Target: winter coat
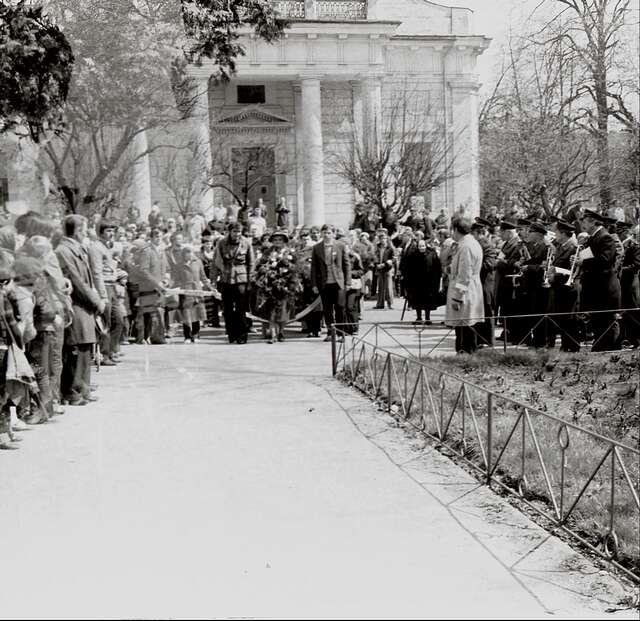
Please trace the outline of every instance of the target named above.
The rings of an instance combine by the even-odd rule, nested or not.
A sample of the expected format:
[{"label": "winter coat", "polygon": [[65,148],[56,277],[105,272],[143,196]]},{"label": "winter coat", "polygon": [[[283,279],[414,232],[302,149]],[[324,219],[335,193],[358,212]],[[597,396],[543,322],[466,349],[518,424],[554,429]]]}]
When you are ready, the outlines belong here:
[{"label": "winter coat", "polygon": [[[482,268],[483,252],[481,247],[471,234],[467,234],[459,240],[456,251],[452,259],[447,296],[447,302],[445,318],[445,323],[449,326],[473,325],[484,320],[484,306],[483,291],[480,273]],[[453,310],[453,300],[461,301],[462,305],[459,310]]]},{"label": "winter coat", "polygon": [[55,250],[63,275],[71,281],[72,285],[71,297],[73,312],[73,319],[65,334],[65,345],[92,344],[96,342],[96,333],[95,318],[100,300],[100,296],[94,287],[88,252],[77,240],[65,236]]},{"label": "winter coat", "polygon": [[441,277],[441,264],[436,252],[433,248],[427,247],[426,252],[420,252],[414,247],[405,254],[401,266],[404,286],[408,304],[415,310],[431,310],[437,308],[437,300]]}]

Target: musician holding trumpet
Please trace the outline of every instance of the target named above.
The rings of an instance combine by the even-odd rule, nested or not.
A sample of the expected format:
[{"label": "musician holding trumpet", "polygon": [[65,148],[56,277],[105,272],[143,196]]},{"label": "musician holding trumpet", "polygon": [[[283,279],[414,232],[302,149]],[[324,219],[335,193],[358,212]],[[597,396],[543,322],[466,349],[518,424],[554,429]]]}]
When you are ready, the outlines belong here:
[{"label": "musician holding trumpet", "polygon": [[[576,260],[581,268],[581,311],[595,311],[621,308],[621,291],[619,279],[615,269],[617,249],[615,239],[602,227],[605,222],[604,216],[591,210],[585,210],[581,222],[582,228],[589,236],[584,249],[579,252]],[[590,318],[594,342],[591,351],[605,351],[621,348],[615,323],[615,312],[609,313],[594,313]]]},{"label": "musician holding trumpet", "polygon": [[[575,226],[568,222],[560,219],[555,222],[554,228],[555,236],[554,242],[555,248],[552,264],[546,277],[549,282],[549,303],[548,307],[550,313],[574,313],[577,307],[578,295],[575,279],[579,264],[575,260],[580,249],[574,234]],[[550,349],[555,347],[558,332],[560,333],[561,351],[576,352],[580,349],[577,320],[574,315],[560,315],[549,322],[547,334],[547,345]]]}]

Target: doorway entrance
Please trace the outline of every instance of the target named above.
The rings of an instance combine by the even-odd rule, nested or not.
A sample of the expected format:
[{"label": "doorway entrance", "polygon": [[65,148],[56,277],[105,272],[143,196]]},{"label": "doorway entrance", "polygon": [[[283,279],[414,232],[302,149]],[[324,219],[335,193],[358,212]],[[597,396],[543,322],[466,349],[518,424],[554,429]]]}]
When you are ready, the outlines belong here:
[{"label": "doorway entrance", "polygon": [[259,147],[246,147],[232,148],[232,159],[233,189],[236,194],[245,198],[252,209],[258,205],[260,198],[266,208],[265,218],[269,227],[274,227],[276,222],[275,208],[276,204],[275,169],[275,156],[273,147],[257,146]]}]

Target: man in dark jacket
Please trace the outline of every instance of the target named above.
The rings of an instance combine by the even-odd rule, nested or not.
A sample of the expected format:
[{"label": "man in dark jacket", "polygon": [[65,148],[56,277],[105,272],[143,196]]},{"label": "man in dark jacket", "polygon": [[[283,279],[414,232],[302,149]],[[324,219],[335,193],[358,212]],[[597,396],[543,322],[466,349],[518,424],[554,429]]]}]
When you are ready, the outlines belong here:
[{"label": "man in dark jacket", "polygon": [[346,291],[351,287],[351,265],[343,244],[335,240],[335,230],[333,226],[326,224],[321,228],[322,240],[313,247],[311,258],[311,270],[310,277],[314,293],[319,294],[321,298],[327,333],[324,341],[331,341],[330,328],[333,323],[344,324],[345,316]]},{"label": "man in dark jacket", "polygon": [[90,393],[91,352],[92,346],[96,341],[96,332],[95,315],[104,313],[105,303],[94,287],[89,261],[89,255],[82,242],[87,237],[87,219],[78,215],[71,215],[64,218],[64,236],[55,251],[64,276],[70,280],[72,285],[71,297],[73,310],[73,320],[65,334],[63,357],[63,371],[61,381],[61,396],[71,405],[85,405],[90,401],[98,400]]},{"label": "man in dark jacket", "polygon": [[494,329],[494,317],[496,313],[496,300],[495,269],[498,257],[498,252],[489,239],[488,231],[492,224],[487,220],[477,217],[475,222],[472,226],[472,234],[481,246],[483,253],[483,258],[480,276],[483,288],[485,321],[475,327],[478,335],[478,344],[493,346],[495,338]]},{"label": "man in dark jacket", "polygon": [[[620,273],[621,299],[621,305],[623,309],[640,307],[640,284],[639,280],[640,266],[640,245],[631,234],[631,223],[618,222],[617,227],[619,237],[623,245],[624,253]],[[628,345],[636,348],[640,346],[640,311],[632,310],[625,313],[622,320],[623,336],[623,341],[627,341]]]},{"label": "man in dark jacket", "polygon": [[620,308],[621,297],[620,284],[615,268],[617,249],[615,240],[603,227],[605,217],[591,210],[585,210],[581,223],[583,231],[590,235],[585,247],[578,256],[578,260],[581,264],[581,310],[586,312],[609,310],[613,312],[594,312],[590,318],[593,340],[592,351],[606,351],[620,348],[617,325],[615,321],[615,310]]}]

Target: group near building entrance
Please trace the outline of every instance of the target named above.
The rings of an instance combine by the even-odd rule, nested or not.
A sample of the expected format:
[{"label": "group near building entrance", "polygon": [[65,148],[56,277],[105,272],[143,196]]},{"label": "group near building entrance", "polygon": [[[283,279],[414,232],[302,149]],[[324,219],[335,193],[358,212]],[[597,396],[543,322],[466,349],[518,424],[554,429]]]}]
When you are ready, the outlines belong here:
[{"label": "group near building entrance", "polygon": [[[284,198],[290,210],[289,225],[317,225],[327,222],[343,227],[350,221],[358,194],[335,166],[336,157],[349,152],[354,140],[376,135],[384,141],[385,122],[407,100],[424,111],[424,123],[441,125],[447,152],[440,164],[449,170],[440,184],[417,197],[423,204],[451,212],[462,203],[470,215],[479,214],[477,97],[478,83],[476,59],[488,46],[489,38],[475,34],[470,9],[446,7],[423,0],[288,0],[276,2],[278,11],[292,21],[281,39],[270,45],[249,32],[241,38],[248,53],[237,61],[237,73],[229,83],[217,85],[209,79],[216,69],[211,60],[189,66],[189,73],[197,86],[197,101],[187,119],[171,125],[162,136],[164,144],[186,142],[196,146],[197,156],[189,158],[189,173],[198,177],[190,203],[208,213],[219,203],[229,204],[239,197],[254,206],[261,198],[272,226],[276,204]],[[171,209],[177,207],[175,198],[163,181],[163,163],[176,150],[160,148],[137,160],[127,194],[144,218],[154,200]],[[34,183],[35,166],[3,166],[0,156],[0,194],[9,211],[16,215],[45,202],[48,182]],[[133,149],[143,152],[159,138],[150,130],[139,134]],[[258,159],[257,166],[247,162]]]}]

